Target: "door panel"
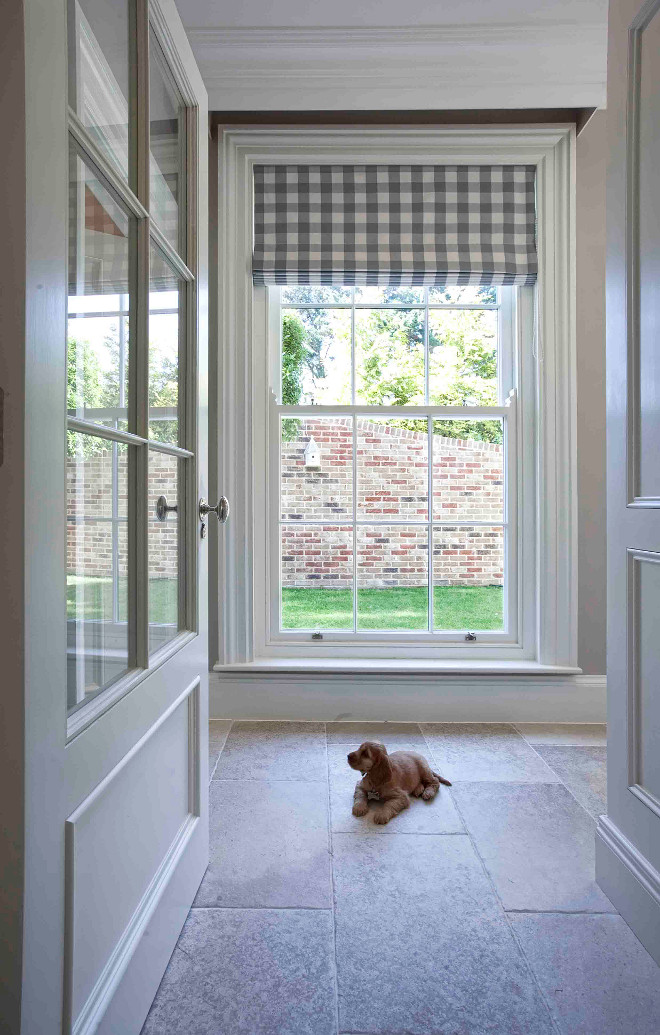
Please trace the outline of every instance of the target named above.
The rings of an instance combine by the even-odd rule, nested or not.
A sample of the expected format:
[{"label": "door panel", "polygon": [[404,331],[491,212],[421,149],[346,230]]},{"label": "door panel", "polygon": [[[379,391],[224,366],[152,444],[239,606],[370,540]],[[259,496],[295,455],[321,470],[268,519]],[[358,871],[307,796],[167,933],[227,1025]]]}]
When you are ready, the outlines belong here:
[{"label": "door panel", "polygon": [[[21,1032],[27,1035],[101,1031],[131,1035],[139,1032],[208,860],[207,747],[207,540],[201,540],[196,501],[207,492],[207,214],[206,94],[172,0],[151,4],[69,0],[68,12],[46,0],[25,0],[27,183],[26,485],[24,499],[27,568],[24,625],[26,644],[26,854]],[[168,234],[167,219],[150,217],[149,35],[157,42],[159,68],[176,68],[179,154],[173,159],[169,144],[159,150],[163,181],[176,195],[176,234]],[[73,159],[67,145],[67,81],[71,106],[68,119]],[[155,507],[162,494],[171,510]]]},{"label": "door panel", "polygon": [[660,432],[660,366],[658,362],[658,259],[660,240],[656,184],[660,112],[660,1],[614,0],[610,5],[608,72],[608,116],[609,148],[607,199],[608,248],[607,263],[608,644],[607,649],[608,712],[608,815],[599,821],[597,844],[597,878],[606,893],[654,957],[660,962],[660,808],[657,758],[660,754],[660,641],[657,630],[660,607],[660,473],[658,439]]}]

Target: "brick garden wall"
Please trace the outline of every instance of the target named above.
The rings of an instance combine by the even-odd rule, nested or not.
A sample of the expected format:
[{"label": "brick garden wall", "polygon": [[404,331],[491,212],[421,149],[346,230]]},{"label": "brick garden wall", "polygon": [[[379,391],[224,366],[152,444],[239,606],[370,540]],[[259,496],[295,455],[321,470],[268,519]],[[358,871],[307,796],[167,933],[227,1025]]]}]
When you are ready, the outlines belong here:
[{"label": "brick garden wall", "polygon": [[[346,588],[352,584],[352,531],[341,522],[353,514],[352,426],[349,418],[319,418],[289,422],[289,440],[282,443],[282,527],[282,559],[283,585],[300,587],[316,584]],[[426,519],[428,502],[428,440],[425,432],[356,420],[357,492],[356,506],[358,519],[396,520],[397,524],[357,527],[357,572],[359,585],[377,587],[427,585],[427,530],[397,523]],[[503,536],[500,528],[483,526],[457,527],[452,521],[502,521],[503,498],[503,447],[485,442],[433,436],[433,484],[434,518],[433,569],[435,585],[501,585],[503,580]],[[320,449],[319,469],[305,468],[305,450],[311,438]],[[310,520],[326,522],[321,526],[305,525]]]},{"label": "brick garden wall", "polygon": [[[290,438],[282,447],[282,557],[283,586],[351,586],[353,563],[352,530],[341,522],[352,516],[352,432],[349,418],[317,418],[290,423]],[[426,519],[428,495],[427,435],[358,419],[356,427],[358,476],[357,518],[393,522],[357,528],[357,577],[360,586],[426,586],[428,546],[426,529],[398,523]],[[433,568],[435,585],[502,585],[503,541],[501,529],[486,526],[458,527],[452,521],[498,521],[502,519],[503,481],[501,445],[433,436],[433,479],[434,519]],[[112,454],[108,452],[68,465],[68,569],[80,575],[107,576],[112,574],[112,525],[103,519],[111,516]],[[177,530],[174,514],[165,523],[149,520],[150,573],[158,578],[176,575]],[[176,497],[177,461],[153,451],[149,462],[149,513],[154,514],[156,498],[162,493],[172,502]],[[119,455],[119,514],[125,518],[127,501],[125,455]],[[319,469],[306,469],[304,453],[312,437],[320,449]],[[120,575],[126,574],[126,524],[119,523]],[[322,526],[305,524],[311,520],[324,522]]]}]

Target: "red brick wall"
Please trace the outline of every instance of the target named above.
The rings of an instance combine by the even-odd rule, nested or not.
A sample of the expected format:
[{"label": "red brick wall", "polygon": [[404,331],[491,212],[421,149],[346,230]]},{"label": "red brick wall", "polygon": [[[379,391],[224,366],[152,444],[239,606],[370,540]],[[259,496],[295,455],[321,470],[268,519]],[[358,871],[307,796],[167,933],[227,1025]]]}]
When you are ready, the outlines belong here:
[{"label": "red brick wall", "polygon": [[[352,426],[349,418],[317,418],[289,422],[289,439],[282,444],[282,519],[287,523],[282,530],[282,577],[284,586],[324,585],[348,588],[352,574],[352,532],[342,521],[351,518],[353,505]],[[434,526],[433,559],[434,581],[437,585],[501,585],[503,576],[503,536],[500,528],[485,526],[459,527],[453,521],[502,521],[503,495],[502,447],[497,444],[433,436],[433,472]],[[357,518],[395,521],[426,520],[428,505],[428,443],[426,433],[360,420],[356,422],[357,490]],[[418,586],[427,584],[428,537],[426,529],[398,523],[358,527],[356,544],[358,585],[365,586]],[[320,468],[305,468],[305,449],[312,437],[320,450]],[[309,520],[326,522],[321,526],[306,525]]]}]

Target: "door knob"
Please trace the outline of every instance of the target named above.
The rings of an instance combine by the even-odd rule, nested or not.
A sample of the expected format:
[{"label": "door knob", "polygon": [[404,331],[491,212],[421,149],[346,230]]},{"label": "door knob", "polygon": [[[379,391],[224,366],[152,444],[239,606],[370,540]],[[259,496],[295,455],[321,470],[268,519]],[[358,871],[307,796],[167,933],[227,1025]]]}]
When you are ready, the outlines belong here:
[{"label": "door knob", "polygon": [[203,497],[199,502],[199,515],[202,521],[208,513],[214,512],[220,523],[225,523],[229,515],[230,509],[229,501],[225,496],[221,496],[218,502],[215,506],[211,507]]},{"label": "door knob", "polygon": [[176,512],[178,509],[177,505],[168,505],[166,497],[162,495],[158,497],[156,504],[156,516],[159,521],[165,521],[169,512]]}]

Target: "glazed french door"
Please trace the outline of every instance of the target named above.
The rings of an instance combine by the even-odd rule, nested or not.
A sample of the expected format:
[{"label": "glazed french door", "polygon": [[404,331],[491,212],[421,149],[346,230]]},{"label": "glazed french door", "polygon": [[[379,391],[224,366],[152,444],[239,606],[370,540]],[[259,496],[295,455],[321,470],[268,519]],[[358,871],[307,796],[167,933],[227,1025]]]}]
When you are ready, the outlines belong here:
[{"label": "glazed french door", "polygon": [[138,1033],[206,866],[208,849],[206,781],[207,668],[207,546],[199,513],[199,498],[207,495],[206,326],[207,98],[172,0],[67,0],[66,4],[26,0],[28,251],[26,396],[27,480],[45,512],[29,528],[26,619],[30,654],[26,716],[26,871],[21,1032],[29,1033]]}]

